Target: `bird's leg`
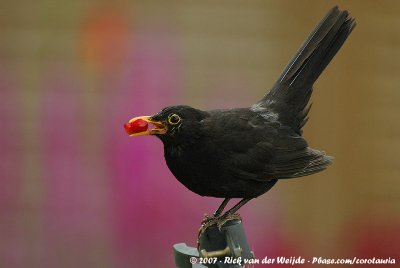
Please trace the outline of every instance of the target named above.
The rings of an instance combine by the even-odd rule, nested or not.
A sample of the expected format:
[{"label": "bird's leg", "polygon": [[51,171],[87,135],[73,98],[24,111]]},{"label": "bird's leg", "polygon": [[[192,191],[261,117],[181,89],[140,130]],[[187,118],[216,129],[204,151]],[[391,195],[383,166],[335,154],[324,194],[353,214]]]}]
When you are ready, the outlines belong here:
[{"label": "bird's leg", "polygon": [[233,207],[224,213],[221,217],[221,218],[225,218],[230,216],[231,215],[235,214],[237,210],[238,210],[244,205],[252,199],[253,198],[244,198]]},{"label": "bird's leg", "polygon": [[231,199],[232,198],[225,198],[221,204],[216,211],[215,211],[213,215],[211,215],[205,214],[204,218],[201,223],[202,227],[202,229],[206,229],[210,226],[216,224],[220,218],[221,215],[224,209],[228,203]]},{"label": "bird's leg", "polygon": [[228,203],[231,199],[232,198],[225,198],[224,200],[218,208],[214,213],[213,216],[215,217],[219,217]]},{"label": "bird's leg", "polygon": [[200,237],[204,231],[208,228],[213,225],[217,225],[219,228],[223,225],[218,224],[221,217],[221,215],[226,206],[229,202],[232,199],[230,198],[225,198],[221,204],[218,208],[213,214],[214,215],[207,215],[207,213],[201,223],[201,226],[199,230],[198,237],[198,243],[200,238]]},{"label": "bird's leg", "polygon": [[253,198],[244,198],[233,207],[227,211],[221,216],[218,218],[217,223],[218,228],[221,229],[222,226],[229,221],[235,220],[240,221],[242,220],[240,215],[237,213],[235,212],[238,210],[244,205],[252,199]]},{"label": "bird's leg", "polygon": [[225,198],[224,200],[217,210],[213,215],[205,215],[198,233],[198,235],[197,246],[199,250],[200,244],[200,239],[201,235],[205,232],[205,230],[211,226],[216,225],[221,231],[221,228],[224,224],[228,222],[228,221],[235,220],[241,221],[242,220],[239,214],[235,213],[238,210],[244,205],[252,199],[253,198],[245,198],[243,199],[230,209],[227,211],[221,216],[221,214],[224,209],[230,200],[232,198]]},{"label": "bird's leg", "polygon": [[224,209],[230,200],[232,198],[225,198],[224,200],[217,210],[214,214],[215,215],[205,215],[205,217],[202,222],[201,225],[199,232],[199,238],[203,232],[209,227],[213,225],[217,225],[219,229],[227,222],[232,220],[236,220],[241,221],[241,218],[239,214],[235,213],[238,210],[249,201],[253,198],[245,198],[243,199],[233,207],[227,211],[221,216],[221,214]]}]

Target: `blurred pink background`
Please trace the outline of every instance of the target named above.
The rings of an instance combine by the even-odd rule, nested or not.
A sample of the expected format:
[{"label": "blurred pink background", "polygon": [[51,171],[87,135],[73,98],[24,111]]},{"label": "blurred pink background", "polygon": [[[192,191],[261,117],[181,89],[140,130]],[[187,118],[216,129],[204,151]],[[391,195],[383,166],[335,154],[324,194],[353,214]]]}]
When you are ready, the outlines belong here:
[{"label": "blurred pink background", "polygon": [[222,200],[197,196],[179,184],[165,166],[161,141],[153,137],[129,138],[124,132],[122,125],[133,116],[154,114],[167,105],[186,104],[203,109],[247,106],[259,99],[273,83],[307,35],[329,8],[336,4],[356,17],[358,25],[348,41],[316,84],[310,119],[304,132],[312,147],[324,150],[335,157],[335,163],[325,172],[305,178],[280,182],[267,194],[252,201],[240,211],[251,247],[258,258],[284,256],[339,258],[395,258],[400,264],[400,79],[398,73],[400,69],[400,2],[396,1],[196,1],[76,1],[2,1],[0,12],[0,146],[0,268],[53,267],[174,267],[172,245],[181,242],[194,246],[199,225],[204,213],[212,213]]}]

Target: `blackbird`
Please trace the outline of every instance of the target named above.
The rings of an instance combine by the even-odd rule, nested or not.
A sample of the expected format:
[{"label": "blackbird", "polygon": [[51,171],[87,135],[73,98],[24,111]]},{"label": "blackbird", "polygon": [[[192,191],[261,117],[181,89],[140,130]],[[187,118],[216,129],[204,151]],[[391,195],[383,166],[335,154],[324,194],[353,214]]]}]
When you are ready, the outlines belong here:
[{"label": "blackbird", "polygon": [[[184,105],[166,107],[155,115],[135,117],[124,125],[129,136],[154,135],[162,141],[164,146],[164,156],[169,169],[178,180],[191,191],[200,195],[225,199],[214,214],[214,218],[223,218],[233,214],[248,201],[265,193],[275,185],[278,180],[301,177],[322,171],[332,162],[332,158],[321,151],[310,148],[302,135],[302,129],[308,119],[307,115],[310,109],[309,101],[313,84],[341,47],[355,26],[355,22],[346,10],[341,11],[335,6],[326,15],[316,27],[286,67],[269,92],[259,101],[250,107],[204,111]],[[221,215],[230,198],[241,198],[241,201]]]}]

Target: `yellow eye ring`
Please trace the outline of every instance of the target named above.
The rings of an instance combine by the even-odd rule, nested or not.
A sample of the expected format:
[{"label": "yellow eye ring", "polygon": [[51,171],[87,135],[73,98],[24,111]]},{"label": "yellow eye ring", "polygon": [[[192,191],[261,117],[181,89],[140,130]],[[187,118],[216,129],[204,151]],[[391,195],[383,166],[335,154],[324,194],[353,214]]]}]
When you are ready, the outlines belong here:
[{"label": "yellow eye ring", "polygon": [[168,120],[169,124],[174,125],[175,125],[181,122],[181,120],[180,116],[179,116],[176,114],[171,114],[168,116]]}]

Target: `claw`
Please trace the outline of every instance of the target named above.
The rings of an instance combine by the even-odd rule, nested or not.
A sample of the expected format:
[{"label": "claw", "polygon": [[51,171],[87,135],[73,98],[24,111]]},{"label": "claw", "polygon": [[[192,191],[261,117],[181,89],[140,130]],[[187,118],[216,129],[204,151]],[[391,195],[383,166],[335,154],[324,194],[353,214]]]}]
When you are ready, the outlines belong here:
[{"label": "claw", "polygon": [[220,232],[223,225],[224,226],[228,221],[232,221],[235,220],[240,221],[242,220],[241,216],[237,213],[233,213],[235,214],[225,214],[221,216],[217,223],[217,226],[219,230]]},{"label": "claw", "polygon": [[226,223],[230,221],[235,220],[241,221],[242,220],[241,216],[237,213],[229,214],[231,213],[226,213],[221,216],[217,216],[205,214],[203,219],[201,223],[201,227],[199,229],[197,243],[197,247],[199,250],[200,246],[200,238],[206,230],[210,227],[216,225],[218,228],[220,232],[222,230],[221,229]]}]

